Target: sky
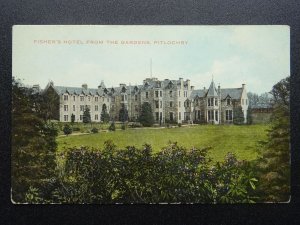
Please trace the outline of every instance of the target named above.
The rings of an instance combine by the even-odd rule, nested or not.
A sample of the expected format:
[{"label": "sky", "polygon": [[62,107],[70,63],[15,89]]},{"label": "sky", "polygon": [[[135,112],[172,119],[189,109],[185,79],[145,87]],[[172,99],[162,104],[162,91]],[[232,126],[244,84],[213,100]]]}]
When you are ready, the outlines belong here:
[{"label": "sky", "polygon": [[244,82],[247,90],[259,94],[270,91],[273,85],[282,79],[290,75],[290,30],[288,26],[255,25],[245,26],[193,26],[189,25],[179,26],[163,26],[159,25],[145,26],[126,26],[122,25],[82,26],[44,26],[14,25],[13,30],[13,52],[12,75],[22,80],[24,84],[31,85],[38,84],[43,88],[52,80],[56,86],[73,86],[80,87],[84,82],[91,88],[96,88],[103,81],[107,87],[117,86],[121,83],[134,85],[142,83],[144,79],[151,76],[160,79],[189,79],[196,89],[208,88],[212,79],[223,88],[230,88],[241,87]]}]

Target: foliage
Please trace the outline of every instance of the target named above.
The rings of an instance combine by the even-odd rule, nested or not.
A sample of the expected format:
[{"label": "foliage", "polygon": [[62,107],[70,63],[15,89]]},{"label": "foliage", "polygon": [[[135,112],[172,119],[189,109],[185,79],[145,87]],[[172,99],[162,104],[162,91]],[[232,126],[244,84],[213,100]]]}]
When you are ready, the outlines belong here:
[{"label": "foliage", "polygon": [[65,124],[63,128],[63,131],[65,135],[68,135],[72,133],[72,129],[69,124]]},{"label": "foliage", "polygon": [[49,199],[51,195],[51,189],[50,180],[55,178],[55,166],[56,168],[55,158],[57,129],[53,123],[46,121],[43,115],[41,99],[34,94],[31,88],[24,87],[17,81],[13,77],[12,90],[12,162],[12,176],[12,199],[16,202],[25,202],[26,194],[29,199],[29,195],[32,191],[37,189],[42,190],[43,194],[40,196],[44,199]]},{"label": "foliage", "polygon": [[94,127],[91,129],[92,134],[93,133],[98,133],[98,129]]},{"label": "foliage", "polygon": [[210,165],[211,161],[207,154],[209,148],[197,149],[199,148],[193,148],[189,150],[174,143],[170,144],[157,153],[153,152],[151,146],[146,144],[140,149],[133,146],[129,146],[124,149],[118,149],[111,141],[107,141],[103,150],[91,149],[85,147],[69,149],[64,156],[66,160],[60,180],[60,185],[57,191],[57,201],[64,203],[145,203],[172,202],[189,202],[202,203],[253,202],[254,197],[251,191],[255,186],[256,180],[249,171],[247,164],[237,161],[234,155],[228,155],[224,163],[220,163],[212,168]]},{"label": "foliage", "polygon": [[252,109],[250,108],[248,108],[247,113],[247,124],[250,125],[253,123],[252,114]]},{"label": "foliage", "polygon": [[244,124],[244,115],[242,109],[242,107],[238,106],[240,107],[234,108],[233,115],[233,123],[237,125],[241,125]]},{"label": "foliage", "polygon": [[121,125],[121,129],[124,130],[126,129],[126,125],[124,123]]},{"label": "foliage", "polygon": [[122,105],[121,103],[121,108],[119,112],[119,121],[120,121],[124,122],[128,120],[128,111],[123,103]]},{"label": "foliage", "polygon": [[115,124],[116,123],[112,122],[109,127],[109,131],[115,131],[116,129]]},{"label": "foliage", "polygon": [[72,125],[75,121],[75,116],[72,112],[71,119],[71,123]]},{"label": "foliage", "polygon": [[108,123],[110,118],[108,112],[107,113],[107,108],[106,104],[103,104],[102,107],[101,117],[101,121],[105,123]]},{"label": "foliage", "polygon": [[260,179],[260,183],[258,191],[260,193],[261,201],[270,201],[277,202],[288,201],[290,194],[290,122],[289,118],[290,114],[289,108],[290,102],[290,77],[287,77],[273,86],[271,93],[274,97],[273,108],[273,112],[271,118],[271,128],[268,133],[268,140],[262,143],[261,156],[260,161],[259,159],[258,164]]},{"label": "foliage", "polygon": [[141,109],[141,113],[139,118],[139,122],[145,127],[149,127],[153,125],[154,123],[154,119],[151,106],[148,102],[144,102],[142,105]]},{"label": "foliage", "polygon": [[83,123],[90,123],[91,121],[90,109],[87,107],[86,107],[83,113]]}]

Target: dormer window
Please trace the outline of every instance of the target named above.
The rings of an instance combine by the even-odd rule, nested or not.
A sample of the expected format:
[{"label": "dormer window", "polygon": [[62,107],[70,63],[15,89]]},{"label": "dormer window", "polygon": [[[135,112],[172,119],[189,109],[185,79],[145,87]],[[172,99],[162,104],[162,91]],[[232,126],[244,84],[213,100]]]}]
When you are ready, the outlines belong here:
[{"label": "dormer window", "polygon": [[68,95],[64,95],[64,101],[68,101]]},{"label": "dormer window", "polygon": [[74,94],[73,98],[74,102],[76,100],[76,96]]},{"label": "dormer window", "polygon": [[146,92],[146,98],[150,97],[148,96],[148,92]]},{"label": "dormer window", "polygon": [[228,98],[227,97],[226,102],[228,106],[231,105],[231,100],[232,99]]}]

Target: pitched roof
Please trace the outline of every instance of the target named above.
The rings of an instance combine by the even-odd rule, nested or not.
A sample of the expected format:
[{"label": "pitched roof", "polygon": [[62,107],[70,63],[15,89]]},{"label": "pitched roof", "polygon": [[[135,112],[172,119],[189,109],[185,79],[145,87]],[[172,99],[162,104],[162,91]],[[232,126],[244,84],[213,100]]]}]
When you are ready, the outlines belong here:
[{"label": "pitched roof", "polygon": [[191,98],[194,98],[198,96],[199,97],[204,97],[207,91],[207,90],[200,89],[198,90],[193,90],[191,93]]},{"label": "pitched roof", "polygon": [[208,96],[218,96],[218,92],[215,86],[214,81],[212,81],[208,90],[207,95]]},{"label": "pitched roof", "polygon": [[242,94],[243,89],[241,88],[224,88],[226,89],[221,89],[221,98],[224,99],[229,95],[232,99],[240,99]]}]

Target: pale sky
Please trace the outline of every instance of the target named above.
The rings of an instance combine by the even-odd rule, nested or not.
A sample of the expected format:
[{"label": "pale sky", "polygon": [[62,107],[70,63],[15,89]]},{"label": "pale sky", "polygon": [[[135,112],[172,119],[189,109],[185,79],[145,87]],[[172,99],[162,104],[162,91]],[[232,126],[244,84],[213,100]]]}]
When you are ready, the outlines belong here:
[{"label": "pale sky", "polygon": [[[152,76],[161,79],[177,79],[181,76],[184,80],[190,79],[196,90],[208,87],[213,77],[216,84],[220,84],[222,88],[241,87],[242,83],[246,84],[247,91],[259,93],[270,91],[273,85],[290,74],[290,31],[288,26],[184,26],[88,26],[23,26],[19,25],[13,27],[13,76],[21,79],[27,85],[39,84],[43,89],[51,79],[55,85],[64,86],[80,86],[86,82],[90,88],[97,88],[102,79],[107,87],[117,86],[121,83],[132,84],[141,84],[146,77],[150,77],[150,59],[152,59]],[[122,41],[148,41],[148,44],[122,44]],[[103,41],[102,44],[90,44],[91,41]],[[106,41],[118,41],[118,45],[110,43]],[[164,40],[167,44],[155,43]],[[168,44],[168,41],[176,41],[175,44]],[[41,42],[47,40],[51,44]],[[64,43],[71,40],[72,44]],[[176,44],[181,41],[185,44]]]}]

